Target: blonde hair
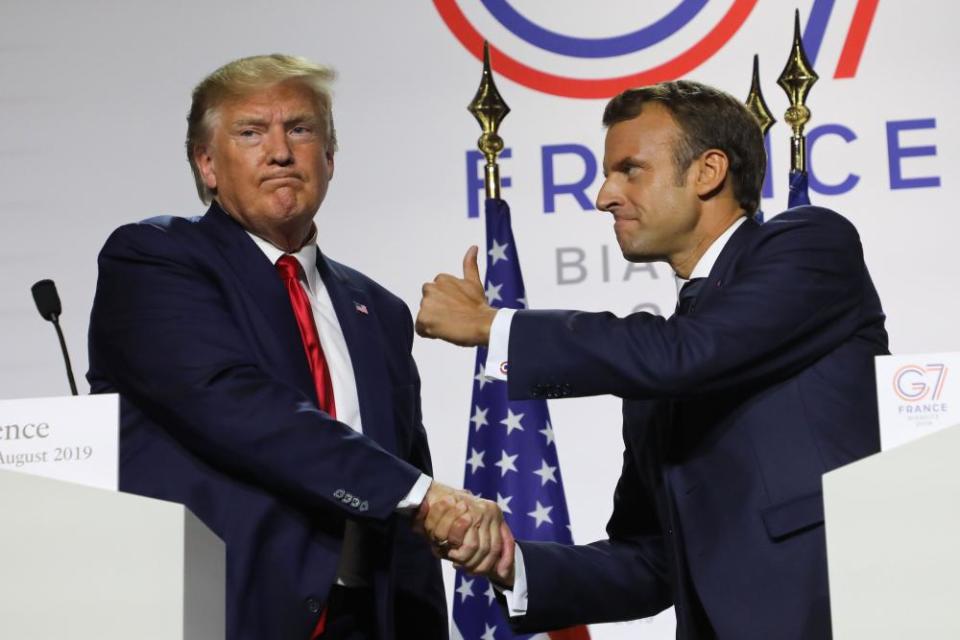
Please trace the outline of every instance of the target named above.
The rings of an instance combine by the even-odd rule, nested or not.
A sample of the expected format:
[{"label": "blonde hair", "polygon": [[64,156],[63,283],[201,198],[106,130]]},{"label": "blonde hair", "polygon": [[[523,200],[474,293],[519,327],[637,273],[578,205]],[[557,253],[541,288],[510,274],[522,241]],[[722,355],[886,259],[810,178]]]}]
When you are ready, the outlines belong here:
[{"label": "blonde hair", "polygon": [[330,86],[336,75],[333,69],[313,62],[305,58],[281,54],[273,54],[241,58],[230,62],[214,71],[200,82],[193,91],[191,108],[188,117],[186,149],[200,199],[208,205],[215,195],[205,184],[194,157],[195,151],[208,143],[218,114],[218,109],[226,100],[246,95],[286,81],[298,81],[312,91],[323,121],[328,148],[332,153],[337,147],[336,136],[332,115],[332,98]]}]

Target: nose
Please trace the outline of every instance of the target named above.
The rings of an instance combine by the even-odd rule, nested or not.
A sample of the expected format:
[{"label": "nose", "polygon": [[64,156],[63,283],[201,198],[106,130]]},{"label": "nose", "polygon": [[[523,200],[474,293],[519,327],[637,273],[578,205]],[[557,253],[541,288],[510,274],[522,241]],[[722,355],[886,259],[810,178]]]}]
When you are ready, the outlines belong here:
[{"label": "nose", "polygon": [[622,203],[622,192],[614,179],[614,175],[606,177],[597,195],[595,206],[598,210],[613,213]]},{"label": "nose", "polygon": [[265,148],[268,163],[283,166],[290,164],[293,158],[290,142],[284,129],[274,127],[269,130],[266,137],[266,143]]}]

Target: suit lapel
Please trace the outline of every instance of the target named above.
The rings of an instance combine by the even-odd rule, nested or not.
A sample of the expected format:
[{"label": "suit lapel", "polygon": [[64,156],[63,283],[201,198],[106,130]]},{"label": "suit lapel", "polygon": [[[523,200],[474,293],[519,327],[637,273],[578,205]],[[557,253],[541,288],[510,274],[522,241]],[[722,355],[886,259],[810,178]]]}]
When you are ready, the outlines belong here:
[{"label": "suit lapel", "polygon": [[385,450],[393,452],[397,450],[396,435],[393,428],[393,404],[392,387],[386,366],[380,324],[376,315],[380,310],[372,305],[367,293],[351,280],[349,273],[339,264],[326,258],[318,251],[317,268],[330,296],[350,354],[356,383],[361,418],[364,434],[378,442]]},{"label": "suit lapel", "polygon": [[[287,294],[273,266],[239,224],[214,203],[197,224],[220,253],[242,288],[247,292],[264,319],[264,326],[254,327],[259,336],[269,332],[279,346],[271,356],[282,362],[280,374],[290,384],[315,401],[316,393],[296,322]],[[371,302],[367,293],[353,282],[345,268],[318,253],[317,268],[330,296],[348,348],[353,366],[364,433],[375,440],[388,451],[397,451],[396,436],[392,427],[393,404],[392,387],[386,366],[377,308]]]},{"label": "suit lapel", "polygon": [[[696,307],[701,307],[714,295],[727,284],[727,279],[731,268],[755,232],[759,229],[759,225],[752,217],[748,217],[732,235],[720,253],[697,297]],[[696,308],[691,313],[696,314]]]},{"label": "suit lapel", "polygon": [[280,362],[280,370],[276,372],[287,382],[316,402],[316,392],[297,324],[290,303],[288,295],[274,267],[241,226],[214,203],[200,221],[199,226],[219,250],[229,268],[236,276],[240,287],[246,291],[265,320],[264,326],[254,326],[256,333],[262,338],[270,335],[274,340],[265,342],[279,346],[271,350],[270,358]]}]

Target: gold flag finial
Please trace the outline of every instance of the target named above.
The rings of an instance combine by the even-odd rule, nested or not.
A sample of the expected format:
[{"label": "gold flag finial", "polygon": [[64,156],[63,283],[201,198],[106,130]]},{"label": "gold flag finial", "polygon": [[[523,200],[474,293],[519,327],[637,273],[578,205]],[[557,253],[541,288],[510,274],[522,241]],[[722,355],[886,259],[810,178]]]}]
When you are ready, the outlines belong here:
[{"label": "gold flag finial", "polygon": [[791,104],[785,114],[785,121],[791,126],[793,133],[791,137],[791,172],[806,172],[804,127],[810,118],[810,111],[805,103],[809,91],[819,77],[813,69],[804,51],[800,33],[799,10],[795,10],[794,35],[792,49],[786,65],[777,82],[787,94]]},{"label": "gold flag finial", "polygon": [[510,109],[496,88],[491,70],[488,42],[484,41],[484,59],[481,83],[468,108],[480,125],[483,132],[478,140],[478,147],[486,158],[485,173],[486,198],[500,198],[500,181],[497,157],[504,147],[503,139],[498,135],[498,128]]},{"label": "gold flag finial", "polygon": [[760,84],[758,55],[755,54],[753,60],[753,68],[751,86],[748,96],[745,102],[748,109],[754,116],[758,122],[763,136],[766,136],[769,129],[777,122],[765,101],[762,92]]}]

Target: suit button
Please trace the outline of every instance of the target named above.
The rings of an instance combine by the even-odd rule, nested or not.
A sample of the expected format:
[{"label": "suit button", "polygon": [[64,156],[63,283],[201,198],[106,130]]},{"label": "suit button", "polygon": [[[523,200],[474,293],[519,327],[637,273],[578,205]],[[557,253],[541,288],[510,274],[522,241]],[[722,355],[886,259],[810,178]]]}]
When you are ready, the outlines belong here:
[{"label": "suit button", "polygon": [[320,612],[321,608],[321,603],[319,599],[312,597],[308,597],[305,602],[307,610],[312,614],[316,614]]}]

